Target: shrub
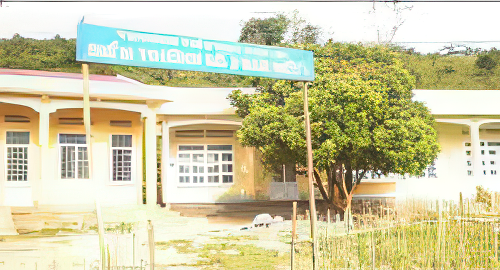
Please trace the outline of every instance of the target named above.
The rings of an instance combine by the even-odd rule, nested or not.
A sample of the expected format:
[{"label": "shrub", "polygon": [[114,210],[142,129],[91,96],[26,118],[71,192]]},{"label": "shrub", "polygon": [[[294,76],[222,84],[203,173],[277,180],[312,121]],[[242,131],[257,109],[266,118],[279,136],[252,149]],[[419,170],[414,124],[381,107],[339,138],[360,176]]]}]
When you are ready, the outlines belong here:
[{"label": "shrub", "polygon": [[476,186],[476,194],[474,198],[474,199],[476,202],[485,204],[488,208],[488,209],[491,208],[492,204],[491,199],[491,192],[487,189],[481,186]]},{"label": "shrub", "polygon": [[497,65],[497,63],[490,55],[486,54],[482,55],[481,55],[477,58],[475,63],[478,68],[483,69],[490,70],[494,69]]}]

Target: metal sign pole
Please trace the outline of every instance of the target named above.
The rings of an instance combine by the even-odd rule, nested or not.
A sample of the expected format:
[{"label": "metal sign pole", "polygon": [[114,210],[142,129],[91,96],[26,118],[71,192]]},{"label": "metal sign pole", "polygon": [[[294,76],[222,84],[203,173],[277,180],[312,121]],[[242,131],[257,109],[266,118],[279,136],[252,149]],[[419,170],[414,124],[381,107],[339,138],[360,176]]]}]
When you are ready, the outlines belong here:
[{"label": "metal sign pole", "polygon": [[310,214],[311,234],[312,240],[313,262],[313,270],[318,269],[317,242],[316,223],[317,219],[315,199],[314,195],[313,174],[313,161],[311,135],[310,123],[308,107],[308,93],[307,82],[303,82],[304,90],[304,108],[305,122],[306,134],[307,154],[308,168],[309,196]]}]

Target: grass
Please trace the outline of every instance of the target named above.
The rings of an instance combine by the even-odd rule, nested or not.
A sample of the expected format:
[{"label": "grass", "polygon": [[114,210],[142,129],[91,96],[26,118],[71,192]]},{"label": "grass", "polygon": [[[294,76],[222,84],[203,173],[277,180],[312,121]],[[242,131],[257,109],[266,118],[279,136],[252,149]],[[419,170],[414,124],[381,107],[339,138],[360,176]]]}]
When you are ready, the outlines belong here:
[{"label": "grass", "polygon": [[227,235],[229,236],[221,237],[211,237],[212,239],[230,241],[240,241],[255,240],[259,240],[258,236],[253,235]]},{"label": "grass", "polygon": [[78,234],[81,233],[81,230],[77,230],[68,228],[43,228],[42,230],[34,232],[33,233],[40,235],[49,236],[53,236],[59,233],[59,232],[72,233]]},{"label": "grass", "polygon": [[[112,224],[107,224],[103,227],[105,227],[105,232],[108,233],[118,233],[122,234],[131,233],[133,230],[135,225],[134,223],[126,222],[122,222],[118,223]],[[98,230],[97,224],[92,226],[91,225],[88,229],[88,230],[92,230],[97,232]]]},{"label": "grass", "polygon": [[178,253],[186,253],[184,254],[196,252],[193,246],[193,241],[189,240],[179,239],[181,240],[171,240],[167,242],[162,241],[160,242],[155,242],[155,244],[156,248],[161,250],[168,249],[172,247],[176,249]]},{"label": "grass", "polygon": [[276,251],[272,251],[252,245],[241,245],[232,243],[228,243],[220,242],[222,243],[206,244],[202,249],[199,256],[202,258],[206,258],[207,260],[198,262],[198,266],[209,266],[213,267],[217,266],[223,269],[263,269],[261,270],[274,269],[280,265],[286,265],[289,261],[289,256],[286,254],[280,254]]},{"label": "grass", "polygon": [[[407,202],[407,204],[397,206],[397,214],[378,218],[375,223],[363,224],[363,217],[359,216],[355,219],[354,230],[347,234],[338,234],[334,232],[333,227],[325,224],[318,226],[318,239],[319,263],[320,269],[339,269],[343,268],[354,269],[500,269],[500,263],[498,259],[498,230],[500,223],[497,217],[488,216],[483,206],[467,203],[462,204],[450,202],[445,202],[432,205],[428,202]],[[311,242],[303,242],[296,245],[296,269],[311,269]]]},{"label": "grass", "polygon": [[210,269],[263,269],[275,269],[276,266],[289,264],[289,254],[280,254],[280,252],[269,250],[249,244],[241,244],[237,242],[248,240],[258,240],[256,236],[243,235],[239,236],[230,235],[225,237],[212,237],[212,240],[216,240],[215,243],[208,243],[198,248],[194,246],[193,241],[189,240],[172,240],[164,242],[156,242],[156,249],[167,249],[172,247],[176,249],[178,253],[189,254],[198,254],[199,259],[196,264],[186,264],[183,266],[195,266]]}]

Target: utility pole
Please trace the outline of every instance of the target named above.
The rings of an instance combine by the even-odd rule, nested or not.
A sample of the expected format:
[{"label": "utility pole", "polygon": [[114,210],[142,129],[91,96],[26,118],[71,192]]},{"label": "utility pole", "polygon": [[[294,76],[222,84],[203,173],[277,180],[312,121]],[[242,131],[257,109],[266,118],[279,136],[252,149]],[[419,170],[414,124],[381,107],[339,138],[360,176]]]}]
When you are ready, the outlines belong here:
[{"label": "utility pole", "polygon": [[314,193],[313,176],[313,158],[312,149],[311,134],[310,121],[308,107],[308,89],[307,82],[303,82],[304,90],[304,111],[305,119],[306,139],[307,151],[308,171],[309,193],[310,219],[312,243],[313,270],[318,269],[318,254],[316,226],[317,217]]}]

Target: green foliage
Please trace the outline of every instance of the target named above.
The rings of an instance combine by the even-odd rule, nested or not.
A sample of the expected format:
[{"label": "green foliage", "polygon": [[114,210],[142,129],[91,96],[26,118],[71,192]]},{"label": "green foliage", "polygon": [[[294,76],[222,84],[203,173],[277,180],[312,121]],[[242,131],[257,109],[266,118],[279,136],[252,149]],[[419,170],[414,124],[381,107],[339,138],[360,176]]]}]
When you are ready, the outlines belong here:
[{"label": "green foliage", "polygon": [[75,60],[76,40],[74,39],[67,40],[62,38],[58,35],[53,39],[49,40],[38,40],[21,37],[19,34],[15,34],[12,39],[0,39],[0,66],[3,67],[33,69],[54,69],[64,67],[76,67],[77,65]]},{"label": "green foliage", "polygon": [[[500,70],[496,68],[489,70],[483,68],[479,68],[475,63],[480,56],[470,55],[472,56],[443,56],[436,54],[423,55],[404,51],[401,55],[401,59],[404,63],[404,67],[416,78],[416,89],[453,89],[460,90],[464,89],[477,90],[500,89]],[[500,62],[500,51],[493,50],[485,54],[498,63]]]},{"label": "green foliage", "polygon": [[[321,171],[334,171],[333,164],[343,164],[347,172],[354,171],[380,170],[384,173],[394,173],[418,175],[434,160],[439,150],[433,119],[428,110],[422,103],[411,101],[415,81],[398,58],[398,54],[385,47],[370,47],[351,44],[328,43],[324,46],[314,45],[301,46],[301,48],[312,50],[316,56],[315,63],[316,79],[309,88],[311,130],[313,143],[314,166]],[[237,107],[238,114],[244,118],[242,127],[238,132],[238,137],[243,145],[258,147],[266,164],[276,166],[285,162],[294,161],[306,167],[306,149],[303,112],[303,98],[299,84],[287,81],[277,81],[270,89],[262,88],[257,95],[246,95],[236,90],[230,95],[231,103]],[[353,176],[346,173],[347,183],[352,183]]]},{"label": "green foliage", "polygon": [[491,197],[491,192],[487,189],[481,186],[476,186],[476,193],[474,197],[475,202],[486,204],[485,205],[489,208],[487,209],[491,208],[492,204]]},{"label": "green foliage", "polygon": [[285,15],[279,13],[273,17],[267,18],[266,19],[252,18],[248,21],[243,23],[243,27],[240,34],[239,42],[243,42],[250,43],[266,45],[273,45],[281,43],[283,41],[289,25],[290,21]]},{"label": "green foliage", "polygon": [[240,32],[239,42],[243,42],[257,44],[266,45],[293,44],[313,44],[318,43],[322,32],[321,27],[310,24],[304,19],[300,17],[299,13],[296,9],[292,14],[286,15],[282,13],[277,13],[275,16],[263,19],[257,18],[252,18],[246,22],[242,22],[242,28]]},{"label": "green foliage", "polygon": [[494,69],[497,65],[497,62],[488,54],[484,54],[478,56],[475,63],[478,68],[483,69],[490,70]]},{"label": "green foliage", "polygon": [[288,30],[290,37],[287,42],[291,44],[314,44],[318,43],[321,35],[322,35],[323,31],[321,27],[312,25],[304,19],[300,17],[298,10],[294,10],[290,16],[290,25]]}]

